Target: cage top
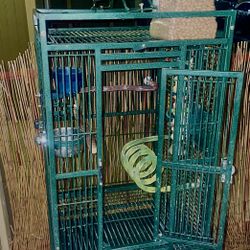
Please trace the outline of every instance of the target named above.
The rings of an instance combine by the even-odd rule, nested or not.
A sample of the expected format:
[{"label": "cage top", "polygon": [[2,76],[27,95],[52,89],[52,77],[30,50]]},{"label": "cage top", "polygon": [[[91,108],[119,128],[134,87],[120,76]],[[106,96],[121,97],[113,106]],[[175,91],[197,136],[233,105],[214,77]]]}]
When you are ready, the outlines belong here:
[{"label": "cage top", "polygon": [[115,42],[119,43],[134,42],[140,42],[154,40],[150,35],[147,27],[138,27],[133,29],[131,28],[113,28],[106,29],[108,28],[88,29],[73,29],[75,28],[64,30],[63,28],[62,30],[58,29],[53,29],[49,30],[48,39],[48,44],[54,44],[77,43],[110,43]]},{"label": "cage top", "polygon": [[[138,10],[128,11],[119,9],[113,10],[61,10],[37,9],[35,15],[34,21],[37,31],[41,31],[40,27],[46,27],[47,31],[47,45],[70,44],[103,44],[109,44],[114,43],[116,44],[132,42],[143,42],[160,41],[157,39],[153,39],[150,35],[148,22],[152,19],[169,18],[181,18],[204,17],[221,17],[225,24],[217,38],[222,38],[226,40],[231,38],[233,33],[233,26],[236,12],[232,11],[185,12],[138,12]],[[72,23],[71,22],[77,25],[66,25]],[[45,26],[39,25],[44,22]],[[130,22],[125,23],[126,19]],[[91,21],[97,21],[98,23],[93,22]],[[111,22],[111,25],[106,23]]]},{"label": "cage top", "polygon": [[39,19],[41,17],[47,20],[103,20],[107,19],[111,20],[120,19],[124,20],[129,19],[136,19],[159,18],[174,18],[189,17],[187,18],[196,17],[229,17],[237,14],[234,10],[219,11],[212,11],[196,12],[198,11],[190,12],[162,12],[152,11],[148,12],[146,11],[142,12],[136,9],[134,10],[127,11],[123,9],[92,9],[88,10],[66,9],[36,9],[36,15]]}]

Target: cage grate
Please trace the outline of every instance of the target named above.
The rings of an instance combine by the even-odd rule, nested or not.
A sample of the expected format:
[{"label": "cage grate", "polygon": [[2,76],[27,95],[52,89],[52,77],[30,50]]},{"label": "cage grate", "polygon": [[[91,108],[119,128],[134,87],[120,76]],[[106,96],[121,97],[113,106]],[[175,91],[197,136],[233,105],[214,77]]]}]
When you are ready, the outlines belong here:
[{"label": "cage grate", "polygon": [[106,204],[104,211],[104,240],[111,248],[116,247],[121,247],[130,245],[135,243],[138,244],[146,242],[152,240],[153,234],[153,220],[154,216],[153,209],[153,200],[152,196],[142,192],[141,190],[132,190],[120,192],[122,191],[108,193],[107,192],[105,196]]},{"label": "cage grate", "polygon": [[110,29],[112,28],[104,29],[89,30],[83,29],[66,29],[68,30],[53,29],[49,30],[48,39],[48,44],[62,44],[77,43],[75,44],[82,43],[109,43],[116,42],[114,43],[135,42],[143,42],[151,40],[155,40],[150,36],[148,28],[140,27],[135,29],[127,28],[129,29],[123,28],[119,28]]},{"label": "cage grate", "polygon": [[[135,244],[139,244],[149,242],[153,239],[153,227],[154,213],[153,200],[152,196],[137,190],[129,191],[109,192],[105,194],[105,200],[107,200],[104,210],[103,225],[104,241],[106,245],[112,248],[121,247]],[[77,202],[70,204],[71,208],[71,212],[66,212],[61,211],[60,232],[62,242],[61,249],[68,249],[71,247],[74,249],[97,249],[97,226],[96,205],[91,201],[93,205],[89,204],[88,207],[87,212],[78,208],[83,206]],[[68,210],[69,205],[68,203],[67,210]]]}]

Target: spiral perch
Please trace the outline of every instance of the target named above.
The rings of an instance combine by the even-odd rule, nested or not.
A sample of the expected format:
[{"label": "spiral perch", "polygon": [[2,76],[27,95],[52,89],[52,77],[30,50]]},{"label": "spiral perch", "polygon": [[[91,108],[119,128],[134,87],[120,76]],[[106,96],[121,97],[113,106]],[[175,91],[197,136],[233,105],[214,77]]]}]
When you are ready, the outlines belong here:
[{"label": "spiral perch", "polygon": [[[138,187],[144,191],[150,193],[156,193],[155,181],[156,183],[156,175],[157,157],[153,151],[149,147],[144,144],[146,143],[155,142],[158,140],[158,136],[152,136],[141,139],[132,141],[126,144],[123,148],[121,152],[121,162],[123,166],[129,175],[131,179],[135,182]],[[195,182],[187,183],[183,183],[178,186],[176,190],[182,191],[191,189],[195,189],[200,187],[200,181],[199,176]],[[171,192],[171,186],[169,185],[161,188],[161,192]],[[168,153],[172,154],[172,148],[170,148]],[[169,137],[165,136],[165,140]]]},{"label": "spiral perch", "polygon": [[[149,147],[144,144],[146,143],[155,142],[158,140],[158,136],[152,136],[141,139],[132,141],[126,144],[123,148],[121,152],[121,161],[123,166],[131,178],[137,185],[140,188],[146,192],[152,193],[156,193],[156,188],[154,184],[156,181],[156,174],[155,174],[157,162],[157,157],[153,151]],[[162,187],[160,192],[165,192],[170,191],[170,187]]]}]

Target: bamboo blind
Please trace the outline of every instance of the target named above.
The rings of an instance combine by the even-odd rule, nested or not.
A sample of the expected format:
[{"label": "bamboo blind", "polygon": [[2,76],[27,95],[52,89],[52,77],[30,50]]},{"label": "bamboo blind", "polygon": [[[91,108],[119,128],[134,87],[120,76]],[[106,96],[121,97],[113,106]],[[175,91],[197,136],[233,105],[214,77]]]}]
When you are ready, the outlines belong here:
[{"label": "bamboo blind", "polygon": [[35,95],[37,91],[37,81],[35,64],[34,50],[30,48],[23,55],[19,55],[17,59],[8,63],[6,66],[0,63],[0,156],[2,160],[11,211],[11,225],[12,237],[11,248],[20,250],[49,249],[49,238],[47,218],[47,210],[44,171],[44,168],[41,151],[34,143],[34,139],[36,132],[34,128],[34,121],[38,116],[38,104]]}]

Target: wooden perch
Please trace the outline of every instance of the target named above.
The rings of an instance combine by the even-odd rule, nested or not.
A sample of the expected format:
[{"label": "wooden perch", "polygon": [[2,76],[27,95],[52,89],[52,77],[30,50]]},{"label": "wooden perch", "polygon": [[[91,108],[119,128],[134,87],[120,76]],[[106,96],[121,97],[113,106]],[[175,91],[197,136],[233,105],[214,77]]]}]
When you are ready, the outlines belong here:
[{"label": "wooden perch", "polygon": [[[152,92],[157,90],[158,89],[158,85],[157,83],[153,83],[149,85],[141,85],[137,86],[133,85],[121,85],[107,86],[103,86],[103,92],[109,92],[126,91],[144,92]],[[84,90],[85,93],[91,92],[95,92],[96,91],[96,87],[91,87],[90,89],[87,87],[85,87]]]}]

